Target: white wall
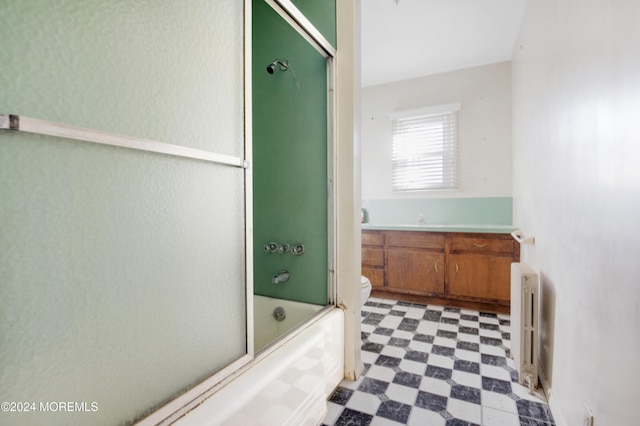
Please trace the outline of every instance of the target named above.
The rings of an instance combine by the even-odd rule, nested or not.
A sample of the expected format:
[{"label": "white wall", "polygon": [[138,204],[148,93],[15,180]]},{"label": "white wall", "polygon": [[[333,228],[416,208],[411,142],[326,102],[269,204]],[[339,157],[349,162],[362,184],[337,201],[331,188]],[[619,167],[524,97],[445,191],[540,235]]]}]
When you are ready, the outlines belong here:
[{"label": "white wall", "polygon": [[[482,197],[498,197],[511,196],[511,62],[500,63],[387,84],[362,88],[362,198],[366,200],[401,198]],[[458,132],[459,144],[459,191],[426,191],[396,194],[391,191],[391,121],[388,116],[391,112],[451,103],[460,102],[462,106],[459,116]]]},{"label": "white wall", "polygon": [[522,246],[521,259],[540,271],[542,279],[542,334],[541,357],[553,412],[559,425],[580,425],[585,402],[594,411],[596,425],[638,425],[637,390],[640,377],[638,358],[640,349],[640,207],[640,2],[608,0],[537,0],[529,2],[513,63],[514,141],[514,222],[536,237],[536,246]]}]

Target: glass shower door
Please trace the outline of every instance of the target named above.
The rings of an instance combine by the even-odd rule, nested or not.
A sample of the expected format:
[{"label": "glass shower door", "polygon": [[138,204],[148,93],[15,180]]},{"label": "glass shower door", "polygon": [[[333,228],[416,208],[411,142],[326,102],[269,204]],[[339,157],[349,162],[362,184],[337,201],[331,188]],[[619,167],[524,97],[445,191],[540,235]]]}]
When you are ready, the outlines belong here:
[{"label": "glass shower door", "polygon": [[[133,422],[247,354],[245,210],[245,169],[199,159],[10,130],[0,130],[0,401],[33,402],[35,410],[0,413],[0,423],[16,425],[127,424]],[[244,156],[243,3],[234,1],[158,2],[150,0],[131,2],[62,0],[57,2],[8,0],[0,5],[0,33],[4,47],[0,51],[0,112],[152,141],[240,159]]]}]

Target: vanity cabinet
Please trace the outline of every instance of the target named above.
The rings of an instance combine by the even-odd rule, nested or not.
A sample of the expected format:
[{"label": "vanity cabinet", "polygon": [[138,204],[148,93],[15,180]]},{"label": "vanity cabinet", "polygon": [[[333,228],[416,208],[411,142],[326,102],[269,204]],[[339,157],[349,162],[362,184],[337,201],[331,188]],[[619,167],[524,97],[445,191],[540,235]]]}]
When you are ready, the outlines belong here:
[{"label": "vanity cabinet", "polygon": [[362,230],[362,273],[371,280],[375,295],[423,303],[434,303],[485,310],[508,312],[510,301],[510,263],[519,261],[519,244],[508,234],[382,230]]}]

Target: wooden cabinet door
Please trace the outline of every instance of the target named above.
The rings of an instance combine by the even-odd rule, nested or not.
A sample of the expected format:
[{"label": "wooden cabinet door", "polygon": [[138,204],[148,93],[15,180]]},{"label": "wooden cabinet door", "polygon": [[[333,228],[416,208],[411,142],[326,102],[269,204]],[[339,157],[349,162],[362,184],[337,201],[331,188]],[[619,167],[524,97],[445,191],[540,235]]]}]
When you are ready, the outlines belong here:
[{"label": "wooden cabinet door", "polygon": [[513,257],[499,256],[492,254],[470,253],[466,254],[454,254],[449,256],[448,271],[448,285],[449,294],[486,299],[503,300],[510,300],[510,265],[513,260]]},{"label": "wooden cabinet door", "polygon": [[407,290],[418,293],[444,293],[444,253],[414,249],[403,249],[389,248],[386,252],[387,258],[386,267],[388,288],[392,289]]},{"label": "wooden cabinet door", "polygon": [[361,274],[369,279],[371,283],[373,288],[384,288],[384,269],[364,267],[364,265],[361,270]]}]

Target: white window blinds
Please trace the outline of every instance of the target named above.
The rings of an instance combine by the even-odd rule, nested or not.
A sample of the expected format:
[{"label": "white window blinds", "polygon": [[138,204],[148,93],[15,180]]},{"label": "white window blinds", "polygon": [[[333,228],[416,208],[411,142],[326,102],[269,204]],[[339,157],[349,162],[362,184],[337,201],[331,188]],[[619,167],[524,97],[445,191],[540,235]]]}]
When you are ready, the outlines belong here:
[{"label": "white window blinds", "polygon": [[430,108],[400,112],[391,115],[392,123],[392,191],[407,191],[441,189],[457,189],[457,113],[460,108],[460,104],[450,104]]}]

